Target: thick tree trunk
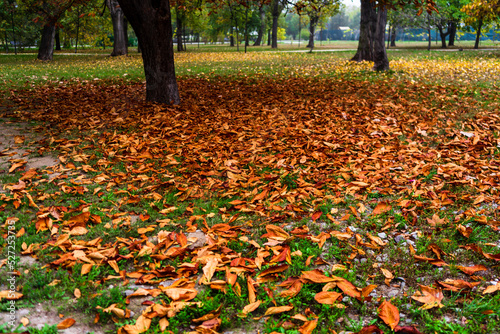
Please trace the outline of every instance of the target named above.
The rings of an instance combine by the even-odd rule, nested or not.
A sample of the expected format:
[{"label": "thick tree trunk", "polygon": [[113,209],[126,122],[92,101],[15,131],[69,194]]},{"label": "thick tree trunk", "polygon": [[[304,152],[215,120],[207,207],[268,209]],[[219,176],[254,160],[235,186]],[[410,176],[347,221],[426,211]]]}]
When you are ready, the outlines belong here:
[{"label": "thick tree trunk", "polygon": [[263,36],[265,32],[266,26],[266,18],[264,6],[259,7],[260,25],[258,32],[258,35],[256,40],[253,45],[256,46],[260,46],[262,42]]},{"label": "thick tree trunk", "polygon": [[455,22],[451,22],[450,28],[449,31],[449,39],[448,46],[454,46],[455,44],[454,45],[455,40],[457,27],[457,23]]},{"label": "thick tree trunk", "polygon": [[172,30],[170,6],[169,1],[165,0],[146,1],[140,0],[118,0],[122,9],[136,33],[142,50],[142,54],[146,79],[146,100],[155,102],[179,104],[180,100],[177,82],[176,81],[174,59]]},{"label": "thick tree trunk", "polygon": [[58,28],[56,28],[55,37],[55,50],[59,51],[61,50],[60,35],[60,29]]},{"label": "thick tree trunk", "polygon": [[384,71],[389,70],[389,63],[385,46],[385,29],[387,21],[387,8],[384,6],[379,6],[377,10],[377,17],[375,33],[374,38],[374,50],[373,54],[374,60],[374,70],[379,71]]},{"label": "thick tree trunk", "polygon": [[369,0],[361,0],[361,7],[360,32],[357,51],[355,55],[351,60],[359,62],[364,61],[373,61],[373,40],[373,36],[375,32],[376,14],[373,3]]},{"label": "thick tree trunk", "polygon": [[393,26],[392,29],[390,41],[390,46],[392,47],[396,47],[397,28],[396,26]]},{"label": "thick tree trunk", "polygon": [[277,40],[278,40],[277,36],[278,32],[278,21],[280,13],[279,6],[279,0],[273,0],[272,5],[272,16],[273,20],[272,29],[272,39],[271,48],[278,48]]},{"label": "thick tree trunk", "polygon": [[49,61],[53,59],[54,44],[55,38],[55,23],[47,23],[43,28],[42,33],[42,37],[40,45],[37,59],[44,61]]},{"label": "thick tree trunk", "polygon": [[478,49],[481,35],[481,29],[483,24],[483,20],[481,18],[478,23],[478,27],[476,33],[476,37],[474,47],[474,49]]},{"label": "thick tree trunk", "polygon": [[112,20],[113,28],[113,35],[114,39],[113,46],[113,50],[110,56],[119,56],[128,54],[128,50],[127,46],[128,38],[127,34],[125,17],[123,11],[120,6],[117,0],[106,0],[106,4],[110,12]]},{"label": "thick tree trunk", "polygon": [[306,48],[310,48],[313,49],[314,47],[314,36],[316,27],[319,20],[319,17],[315,16],[311,16],[310,18],[309,31],[309,40],[307,45]]}]

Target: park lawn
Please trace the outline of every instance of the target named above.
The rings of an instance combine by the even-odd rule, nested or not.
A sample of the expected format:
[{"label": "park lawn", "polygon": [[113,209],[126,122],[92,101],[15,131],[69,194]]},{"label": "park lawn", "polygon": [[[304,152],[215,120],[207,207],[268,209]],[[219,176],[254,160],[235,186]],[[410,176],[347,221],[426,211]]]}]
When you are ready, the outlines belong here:
[{"label": "park lawn", "polygon": [[[12,120],[33,124],[43,139],[18,144],[32,151],[28,158],[51,153],[61,162],[53,167],[29,171],[19,162],[1,173],[0,214],[3,234],[8,233],[6,219],[16,217],[16,255],[35,256],[42,265],[20,272],[18,308],[55,298],[80,311],[94,315],[100,324],[113,324],[122,333],[140,332],[135,322],[149,326],[147,333],[203,331],[251,331],[290,333],[361,331],[365,327],[419,333],[498,333],[500,315],[498,218],[499,90],[500,61],[497,52],[436,52],[410,51],[390,52],[391,72],[372,73],[369,63],[355,64],[347,61],[353,52],[312,53],[256,52],[247,53],[193,52],[176,55],[182,106],[165,106],[145,103],[141,59],[136,55],[122,59],[99,56],[57,56],[52,63],[39,63],[26,56],[1,58],[0,78]],[[138,290],[156,313],[126,312],[131,298],[124,295],[129,283],[151,286],[151,291]],[[197,237],[207,242],[193,247]]]}]

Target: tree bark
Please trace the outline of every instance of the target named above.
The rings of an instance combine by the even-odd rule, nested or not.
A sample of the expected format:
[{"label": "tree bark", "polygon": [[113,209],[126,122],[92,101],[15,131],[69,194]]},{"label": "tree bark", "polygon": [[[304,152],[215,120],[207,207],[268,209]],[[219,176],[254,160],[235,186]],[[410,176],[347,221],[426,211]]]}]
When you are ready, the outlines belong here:
[{"label": "tree bark", "polygon": [[278,40],[277,36],[278,32],[278,21],[280,13],[279,2],[279,0],[273,0],[272,5],[272,16],[273,20],[272,29],[272,39],[271,48],[278,48],[277,40]]},{"label": "tree bark", "polygon": [[314,38],[315,30],[319,20],[319,17],[314,15],[311,15],[310,17],[309,32],[309,40],[307,45],[306,48],[310,48],[313,49],[314,47]]},{"label": "tree bark", "polygon": [[253,45],[256,46],[260,46],[262,42],[263,36],[265,32],[266,26],[266,19],[264,6],[262,5],[263,6],[259,7],[260,25],[257,38]]},{"label": "tree bark", "polygon": [[357,51],[355,56],[350,60],[359,62],[364,61],[373,61],[373,36],[375,32],[376,14],[373,3],[369,0],[361,0],[361,7],[360,32]]},{"label": "tree bark", "polygon": [[55,37],[55,50],[59,51],[61,50],[60,35],[60,29],[58,28],[56,28]]},{"label": "tree bark", "polygon": [[449,33],[449,39],[448,46],[454,46],[455,44],[454,45],[455,40],[457,27],[457,23],[455,22],[451,22]]},{"label": "tree bark", "polygon": [[180,100],[175,71],[170,4],[168,0],[154,0],[150,1],[136,0],[118,0],[124,13],[137,35],[141,47],[146,80],[146,100],[155,102],[179,104]]},{"label": "tree bark", "polygon": [[271,29],[269,29],[268,32],[267,45],[270,46],[271,46]]},{"label": "tree bark", "polygon": [[177,43],[177,51],[182,52],[180,51],[184,51],[183,42],[183,19],[182,14],[181,14],[179,9],[177,7],[176,10],[176,23],[177,27],[176,31]]},{"label": "tree bark", "polygon": [[120,6],[117,0],[106,0],[106,4],[110,12],[112,20],[113,28],[113,35],[114,39],[113,46],[113,50],[110,56],[119,56],[128,54],[128,50],[127,45],[128,39],[126,27],[126,23],[123,11]]},{"label": "tree bark", "polygon": [[55,37],[55,23],[49,22],[43,28],[42,33],[42,37],[41,42],[39,48],[38,55],[37,59],[44,61],[51,61],[53,58],[54,45]]},{"label": "tree bark", "polygon": [[392,29],[391,36],[390,41],[391,39],[390,46],[392,47],[396,47],[397,28],[397,26],[393,26]]},{"label": "tree bark", "polygon": [[375,33],[374,38],[374,50],[373,54],[374,60],[374,70],[379,71],[384,71],[389,70],[389,63],[385,46],[385,29],[387,21],[387,7],[383,6],[379,6],[377,10],[377,17]]},{"label": "tree bark", "polygon": [[483,24],[483,20],[481,18],[478,23],[478,27],[476,33],[476,37],[475,42],[474,49],[478,49],[481,35],[481,29]]},{"label": "tree bark", "polygon": [[449,34],[449,28],[445,33],[443,27],[440,25],[438,25],[437,28],[438,28],[441,40],[441,48],[445,49],[446,48],[447,48],[446,38]]}]

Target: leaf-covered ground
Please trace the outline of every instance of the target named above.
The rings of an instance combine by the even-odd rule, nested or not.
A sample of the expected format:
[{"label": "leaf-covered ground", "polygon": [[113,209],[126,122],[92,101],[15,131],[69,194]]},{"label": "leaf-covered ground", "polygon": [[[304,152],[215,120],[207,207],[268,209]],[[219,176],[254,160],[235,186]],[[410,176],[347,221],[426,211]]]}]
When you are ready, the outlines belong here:
[{"label": "leaf-covered ground", "polygon": [[[494,55],[482,58],[450,56],[442,59],[424,57],[410,61],[402,58],[390,64],[395,71],[385,75],[368,72],[369,64],[350,64],[323,54],[305,63],[306,55],[253,54],[240,58],[231,55],[202,56],[179,55],[180,72],[197,72],[181,77],[182,106],[170,107],[145,103],[143,83],[87,80],[37,86],[35,90],[14,89],[10,94],[10,118],[37,123],[45,138],[29,144],[33,155],[55,154],[61,163],[51,168],[26,169],[24,159],[14,159],[0,176],[4,190],[0,195],[1,232],[8,237],[8,218],[16,217],[17,255],[31,256],[46,266],[19,271],[19,304],[57,297],[74,301],[72,307],[91,313],[99,324],[115,323],[119,333],[199,332],[332,333],[346,331],[361,333],[498,333],[500,311],[498,189],[500,178],[500,130],[498,81],[499,61]],[[209,67],[226,70],[220,76],[202,71]],[[134,300],[141,300],[142,309],[130,312]],[[18,137],[18,147],[28,144]],[[15,147],[0,153],[9,156]]]}]

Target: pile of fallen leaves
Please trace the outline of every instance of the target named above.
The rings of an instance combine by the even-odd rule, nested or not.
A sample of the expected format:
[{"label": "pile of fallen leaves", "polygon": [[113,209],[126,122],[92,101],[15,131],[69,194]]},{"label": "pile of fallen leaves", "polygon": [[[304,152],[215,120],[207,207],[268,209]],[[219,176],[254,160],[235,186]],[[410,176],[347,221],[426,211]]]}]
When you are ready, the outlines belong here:
[{"label": "pile of fallen leaves", "polygon": [[[82,203],[69,219],[62,219],[68,212],[64,206],[41,207],[40,202],[49,195],[37,191],[37,185],[44,181],[38,171],[27,171],[18,183],[7,186],[9,194],[0,194],[3,205],[20,206],[25,200],[38,211],[35,223],[38,231],[51,231],[46,244],[23,245],[23,254],[36,256],[38,251],[50,249],[57,258],[49,267],[70,269],[77,263],[83,263],[81,274],[85,275],[95,266],[110,266],[117,273],[101,280],[118,279],[152,285],[152,289],[140,289],[128,297],[165,294],[173,301],[169,304],[152,302],[133,325],[122,326],[119,333],[143,333],[157,317],[161,331],[168,327],[170,319],[185,307],[196,307],[197,285],[203,285],[222,292],[242,290],[237,278],[244,278],[248,292],[248,303],[238,315],[245,317],[258,310],[262,302],[258,297],[267,282],[277,282],[280,292],[266,291],[268,298],[296,296],[305,284],[323,284],[311,302],[347,309],[343,296],[377,304],[380,319],[398,333],[421,333],[416,327],[399,327],[399,310],[388,300],[372,300],[370,293],[377,285],[356,286],[351,282],[321,269],[327,264],[322,258],[306,259],[315,268],[284,280],[283,275],[294,261],[304,261],[299,253],[290,251],[289,242],[297,238],[309,240],[324,248],[329,239],[338,239],[350,254],[344,263],[335,264],[329,270],[344,270],[369,249],[378,252],[387,245],[375,232],[362,235],[342,226],[351,218],[369,211],[374,217],[398,209],[411,225],[419,225],[424,236],[452,223],[466,241],[473,229],[460,223],[468,219],[489,226],[496,234],[500,223],[480,206],[499,201],[500,162],[498,158],[500,121],[497,103],[478,109],[478,100],[468,87],[425,85],[388,79],[377,83],[296,78],[286,80],[236,81],[185,79],[180,82],[183,104],[173,107],[143,103],[143,85],[103,86],[91,82],[65,87],[41,89],[35,93],[15,92],[11,99],[18,104],[18,118],[45,122],[48,139],[43,150],[57,149],[61,163],[54,171],[73,171],[82,173],[75,180],[57,183],[63,193],[80,194],[88,191],[86,184],[99,184],[98,192],[122,190],[116,208],[144,201],[163,204],[160,214],[166,215],[177,209],[165,201],[165,193],[174,192],[180,202],[214,198],[236,198],[218,212],[224,223],[209,226],[206,215],[192,215],[193,207],[188,207],[182,223],[166,218],[148,222],[149,217],[141,214],[140,219],[150,225],[140,229],[138,238],[121,238],[105,243],[101,237],[86,242],[80,238],[103,221],[88,211],[89,204]],[[442,307],[443,291],[470,291],[484,280],[477,272],[487,272],[486,266],[471,264],[460,269],[469,279],[452,279],[428,286],[422,285],[413,298],[427,308]],[[281,326],[310,334],[322,321],[311,308],[297,310],[291,304],[273,306],[261,311],[261,318],[285,312],[294,315]],[[409,251],[415,260],[446,268],[449,255],[434,244],[420,254],[409,244]],[[221,326],[220,308],[192,321],[197,333],[215,333]],[[470,207],[448,221],[435,214],[422,222],[425,212],[436,212],[455,203],[465,203]],[[347,195],[361,203],[348,206],[344,212],[322,212],[319,207],[327,201],[337,204],[344,203]],[[463,243],[463,249],[479,254],[493,265],[500,260],[500,255],[486,252],[483,245]],[[131,228],[130,212],[119,212],[110,216],[109,228]],[[289,222],[301,220],[328,224],[321,233],[313,233],[307,225],[289,230],[283,229]],[[247,258],[227,246],[231,240],[247,243],[255,256]],[[388,285],[393,281],[393,274],[380,263],[372,269],[375,275],[382,273]],[[128,311],[113,305],[103,311],[125,319]],[[396,230],[396,222],[388,216],[381,231]],[[358,333],[383,333],[377,325],[371,325]],[[134,265],[132,270],[121,269],[117,263],[123,259]],[[265,226],[266,234],[255,235],[253,224]],[[466,185],[470,191],[457,194],[449,189]],[[157,266],[162,260],[176,260],[176,266]],[[81,138],[69,140],[65,136],[76,131],[82,133]],[[494,92],[486,90],[478,93],[491,100]],[[157,286],[166,279],[175,281],[171,286]],[[485,294],[499,289],[498,285],[486,287]],[[118,173],[113,167],[122,163],[126,170]],[[245,220],[251,215],[259,218],[259,222]],[[126,256],[119,253],[122,247],[130,250]],[[142,260],[146,255],[152,260],[146,266]],[[223,273],[224,279],[214,279],[215,273]],[[22,169],[23,163],[19,163],[10,170]],[[371,193],[383,199],[369,198]]]}]

